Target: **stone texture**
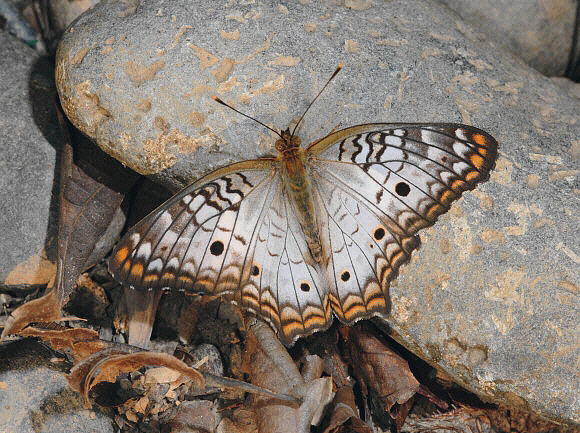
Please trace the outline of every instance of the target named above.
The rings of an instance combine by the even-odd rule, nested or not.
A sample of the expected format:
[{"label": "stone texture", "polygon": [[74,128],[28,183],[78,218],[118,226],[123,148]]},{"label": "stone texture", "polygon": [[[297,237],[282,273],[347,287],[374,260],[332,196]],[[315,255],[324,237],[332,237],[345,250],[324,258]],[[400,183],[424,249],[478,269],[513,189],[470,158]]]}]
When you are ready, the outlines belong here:
[{"label": "stone texture", "polygon": [[344,68],[307,115],[298,132],[306,145],[338,127],[371,122],[417,121],[466,122],[490,131],[500,142],[500,156],[490,180],[462,198],[433,228],[422,232],[423,246],[404,269],[391,291],[393,310],[388,322],[399,341],[488,400],[515,404],[551,417],[580,424],[580,331],[577,318],[580,313],[580,216],[580,101],[511,55],[482,40],[468,26],[437,3],[416,0],[383,2],[345,2],[347,7],[330,2],[286,3],[280,5],[152,1],[139,4],[105,1],[79,18],[64,36],[57,59],[57,82],[62,102],[73,123],[96,141],[102,148],[135,169],[173,187],[234,160],[253,158],[273,151],[274,135],[258,125],[217,104],[210,97],[214,94],[278,130],[295,122],[338,64],[344,61]]},{"label": "stone texture", "polygon": [[55,110],[56,89],[54,84],[53,65],[45,59],[39,57],[35,51],[6,32],[0,31],[0,58],[4,59],[0,73],[0,162],[0,226],[3,232],[0,244],[0,286],[9,286],[13,288],[44,285],[54,275],[56,268],[57,200],[58,194],[57,158],[60,139]]},{"label": "stone texture", "polygon": [[[0,286],[13,291],[45,286],[56,272],[56,252],[58,224],[58,206],[61,135],[55,109],[57,95],[54,80],[54,65],[23,43],[6,33],[0,31],[0,54],[3,59],[9,59],[0,70],[0,166],[2,172],[0,179],[0,226],[4,231],[0,247]],[[124,213],[118,211],[107,232],[103,234],[92,253],[88,265],[93,265],[108,253],[118,238],[125,222]]]},{"label": "stone texture", "polygon": [[32,339],[0,343],[0,405],[2,412],[0,419],[0,432],[39,433],[61,432],[66,433],[89,432],[114,432],[111,419],[103,413],[85,409],[82,397],[70,389],[66,383],[63,372],[58,369],[59,363],[50,363],[51,351],[40,343]]},{"label": "stone texture", "polygon": [[509,50],[523,59],[528,65],[549,76],[558,76],[564,74],[568,62],[573,36],[577,2],[570,0],[552,0],[548,1],[538,0],[518,0],[506,2],[501,0],[440,0],[473,25],[475,29],[486,34],[489,38],[505,49]]}]

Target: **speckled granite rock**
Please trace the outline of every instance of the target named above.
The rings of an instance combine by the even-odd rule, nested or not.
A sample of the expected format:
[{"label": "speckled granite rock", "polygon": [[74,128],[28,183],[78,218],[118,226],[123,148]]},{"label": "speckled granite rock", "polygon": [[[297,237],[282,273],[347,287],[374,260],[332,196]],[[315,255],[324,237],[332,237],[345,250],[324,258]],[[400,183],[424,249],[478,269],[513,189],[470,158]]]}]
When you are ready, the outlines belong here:
[{"label": "speckled granite rock", "polygon": [[0,31],[0,57],[5,60],[0,71],[0,150],[0,224],[3,234],[0,243],[0,287],[24,288],[45,285],[56,271],[56,247],[57,219],[55,210],[57,206],[58,186],[56,171],[58,149],[60,145],[59,133],[55,110],[56,91],[53,79],[53,67],[47,60],[40,57],[34,50],[4,31]]},{"label": "speckled granite rock", "polygon": [[422,234],[423,247],[404,268],[392,289],[393,313],[388,322],[399,341],[488,400],[517,404],[550,417],[580,423],[579,377],[580,341],[580,250],[578,246],[580,203],[580,102],[547,79],[489,43],[479,40],[470,27],[436,3],[416,0],[383,3],[345,2],[348,7],[328,3],[236,4],[176,1],[137,3],[105,1],[75,21],[61,42],[57,62],[57,82],[62,102],[72,122],[107,151],[130,166],[172,187],[234,160],[253,158],[273,151],[274,136],[255,123],[219,106],[210,97],[214,94],[279,130],[296,121],[339,62],[345,62],[343,70],[307,115],[299,131],[303,143],[313,142],[339,125],[392,121],[433,121],[470,123],[491,132],[500,142],[500,156],[490,180],[456,203],[440,222]]}]

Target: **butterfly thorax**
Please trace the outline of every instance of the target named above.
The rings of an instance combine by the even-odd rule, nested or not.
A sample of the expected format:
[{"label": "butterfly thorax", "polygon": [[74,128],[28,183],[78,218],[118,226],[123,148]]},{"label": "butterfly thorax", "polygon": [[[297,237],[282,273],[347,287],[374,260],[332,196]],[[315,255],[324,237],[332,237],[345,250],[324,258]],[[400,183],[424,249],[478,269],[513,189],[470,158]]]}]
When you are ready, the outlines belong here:
[{"label": "butterfly thorax", "polygon": [[320,262],[322,258],[322,248],[320,237],[319,226],[316,217],[312,185],[311,176],[307,160],[307,151],[300,146],[300,141],[299,137],[292,136],[288,130],[281,132],[281,139],[276,141],[276,148],[280,153],[278,158],[280,162],[280,172],[283,182],[283,186],[290,199],[294,204],[300,224],[304,233],[313,258],[316,262]]}]

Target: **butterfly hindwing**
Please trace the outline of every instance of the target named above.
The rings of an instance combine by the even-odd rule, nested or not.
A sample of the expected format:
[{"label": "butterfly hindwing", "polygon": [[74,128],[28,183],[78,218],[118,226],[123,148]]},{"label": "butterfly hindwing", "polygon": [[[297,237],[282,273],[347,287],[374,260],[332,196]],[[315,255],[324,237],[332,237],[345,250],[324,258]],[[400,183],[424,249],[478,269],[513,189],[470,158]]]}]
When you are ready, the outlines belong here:
[{"label": "butterfly hindwing", "polygon": [[312,258],[293,206],[283,188],[279,187],[259,227],[251,249],[253,255],[252,260],[247,262],[249,276],[241,290],[226,297],[241,305],[257,313],[272,324],[278,331],[280,339],[286,343],[291,343],[300,335],[305,335],[329,326],[332,320],[332,314],[328,301],[326,284],[321,275],[320,268]]},{"label": "butterfly hindwing", "polygon": [[390,307],[388,283],[394,276],[392,269],[401,259],[400,254],[409,254],[410,250],[406,243],[407,251],[402,250],[401,237],[395,234],[390,236],[384,223],[375,211],[365,203],[357,199],[356,195],[345,186],[336,183],[336,179],[323,177],[318,173],[314,176],[315,186],[320,195],[320,204],[328,218],[322,229],[322,238],[325,246],[325,273],[329,288],[329,295],[334,312],[341,321],[348,324],[365,317],[375,314],[388,314]]}]

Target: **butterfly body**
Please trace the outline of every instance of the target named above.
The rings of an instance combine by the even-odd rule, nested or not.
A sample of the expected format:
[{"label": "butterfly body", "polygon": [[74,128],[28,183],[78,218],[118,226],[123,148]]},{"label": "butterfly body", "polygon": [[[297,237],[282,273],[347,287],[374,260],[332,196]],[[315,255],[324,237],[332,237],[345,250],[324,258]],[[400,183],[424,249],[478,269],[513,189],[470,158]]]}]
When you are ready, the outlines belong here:
[{"label": "butterfly body", "polygon": [[307,240],[308,247],[313,258],[316,262],[320,262],[322,258],[322,245],[320,239],[320,228],[316,216],[314,199],[311,176],[307,151],[300,147],[300,142],[299,137],[293,137],[288,129],[281,132],[281,139],[276,141],[276,148],[279,152],[279,171],[282,181],[282,186],[285,190],[285,194],[290,198],[295,207],[303,233]]},{"label": "butterfly body", "polygon": [[235,163],[217,170],[187,187],[131,229],[114,250],[110,265],[111,272],[118,280],[137,290],[168,288],[225,295],[227,299],[255,312],[271,323],[285,343],[329,326],[334,315],[347,324],[372,315],[386,315],[390,312],[389,284],[419,244],[418,231],[433,224],[462,194],[487,178],[497,156],[497,142],[486,132],[469,126],[453,124],[366,124],[339,130],[305,148],[300,147],[300,140],[286,129],[276,143],[277,157]]}]

